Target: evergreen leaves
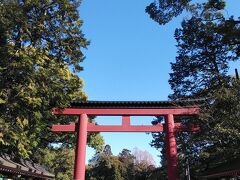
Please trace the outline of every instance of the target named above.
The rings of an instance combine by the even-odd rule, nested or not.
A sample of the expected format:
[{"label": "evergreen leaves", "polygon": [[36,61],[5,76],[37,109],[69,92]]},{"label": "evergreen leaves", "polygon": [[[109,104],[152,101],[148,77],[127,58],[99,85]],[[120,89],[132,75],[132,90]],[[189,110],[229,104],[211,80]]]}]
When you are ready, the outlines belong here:
[{"label": "evergreen leaves", "polygon": [[[240,35],[240,19],[233,16],[229,17],[225,16],[225,11],[227,1],[221,0],[207,0],[203,2],[185,1],[166,1],[158,0],[151,4],[146,10],[154,20],[160,24],[165,24],[175,17],[181,14],[185,9],[189,14],[183,20],[181,24],[181,28],[177,28],[175,32],[175,38],[177,42],[177,54],[176,61],[171,63],[172,71],[170,74],[169,82],[173,91],[169,98],[173,100],[202,98],[206,99],[205,105],[201,107],[201,113],[199,117],[194,119],[177,119],[177,121],[190,121],[200,125],[202,131],[195,133],[178,133],[177,135],[179,158],[180,172],[184,172],[184,168],[186,168],[186,162],[188,161],[192,170],[191,174],[195,179],[201,172],[225,162],[240,158],[239,149],[239,126],[239,118],[240,106],[239,95],[240,81],[229,75],[229,71],[230,63],[239,61]],[[157,148],[163,148],[165,144],[163,140],[165,134],[153,134],[153,140],[152,145]],[[161,120],[161,118],[153,121],[153,124]],[[162,163],[163,169],[166,167],[163,159]],[[183,180],[185,175],[181,173],[181,177]]]},{"label": "evergreen leaves", "polygon": [[[82,90],[84,82],[76,73],[82,70],[81,62],[85,59],[81,48],[86,48],[89,43],[85,38],[81,30],[82,21],[79,18],[78,7],[81,1],[75,0],[59,0],[53,1],[47,0],[43,1],[39,0],[4,0],[0,2],[0,95],[0,145],[1,153],[6,153],[14,156],[18,159],[30,159],[36,162],[45,162],[41,159],[46,153],[45,149],[53,144],[60,143],[62,148],[69,148],[73,150],[75,146],[75,134],[52,134],[50,128],[52,124],[75,122],[77,118],[63,117],[56,117],[51,114],[52,107],[69,107],[72,100],[86,100],[87,94]],[[103,143],[102,137],[98,134],[94,134],[89,137],[91,146],[100,149]]]}]

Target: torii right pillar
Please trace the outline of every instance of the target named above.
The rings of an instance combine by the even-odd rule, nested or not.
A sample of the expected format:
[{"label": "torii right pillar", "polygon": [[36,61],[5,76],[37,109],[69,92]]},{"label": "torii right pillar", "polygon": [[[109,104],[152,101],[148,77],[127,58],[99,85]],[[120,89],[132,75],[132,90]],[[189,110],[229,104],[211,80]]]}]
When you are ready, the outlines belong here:
[{"label": "torii right pillar", "polygon": [[172,114],[168,114],[166,117],[165,122],[166,134],[167,152],[167,158],[168,176],[168,180],[177,180],[179,179],[178,174],[178,163],[177,165],[178,160],[177,153],[177,149],[176,138],[174,132],[175,134],[175,129],[174,118]]},{"label": "torii right pillar", "polygon": [[175,132],[179,132],[183,131],[194,132],[200,131],[200,127],[198,125],[190,124],[175,123],[174,120],[174,115],[172,114],[166,114],[165,117],[164,131],[166,134],[166,140],[167,160],[168,176],[168,180],[179,180],[178,165],[177,145],[176,141]]}]

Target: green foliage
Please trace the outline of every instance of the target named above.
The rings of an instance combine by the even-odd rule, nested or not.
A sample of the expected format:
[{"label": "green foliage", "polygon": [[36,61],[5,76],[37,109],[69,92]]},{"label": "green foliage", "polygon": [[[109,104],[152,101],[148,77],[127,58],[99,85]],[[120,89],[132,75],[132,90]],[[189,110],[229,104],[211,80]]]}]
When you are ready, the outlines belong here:
[{"label": "green foliage", "polygon": [[[163,25],[171,21],[173,18],[178,16],[184,12],[184,10],[191,13],[195,16],[199,15],[207,19],[208,20],[210,20],[210,18],[213,18],[213,13],[211,12],[214,12],[214,17],[218,17],[222,17],[222,13],[220,11],[224,9],[226,4],[224,0],[205,0],[205,2],[200,1],[184,0],[174,0],[176,1],[168,0],[157,0],[152,3],[151,2],[149,6],[147,6],[146,11],[154,21],[155,21],[161,25]],[[204,10],[199,14],[199,10],[203,10],[202,9]]]},{"label": "green foliage", "polygon": [[[209,145],[205,148],[202,148],[201,154],[202,156],[202,160],[205,161],[208,166],[213,166],[218,163],[227,161],[233,159],[239,158],[240,156],[239,149],[238,145],[240,141],[240,134],[239,136],[240,128],[239,116],[240,108],[239,98],[240,80],[233,80],[232,86],[227,88],[223,88],[219,89],[215,96],[214,103],[208,108],[204,109],[204,113],[201,114],[200,121],[201,125],[204,136],[197,135],[196,139],[198,143],[197,145],[200,147],[206,146],[206,141]],[[205,143],[200,143],[204,137]],[[211,131],[208,130],[211,129]]]},{"label": "green foliage", "polygon": [[55,174],[55,178],[61,180],[71,180],[73,176],[74,163],[75,153],[74,155],[74,150],[70,148],[61,147],[59,148],[50,148],[50,147],[41,150],[40,154],[36,154],[37,158],[39,159],[41,164],[43,164],[48,167],[51,172],[51,173]]},{"label": "green foliage", "polygon": [[125,179],[121,176],[123,171],[124,171],[122,164],[118,159],[117,157],[111,156],[107,156],[103,154],[101,154],[98,159],[97,163],[92,167],[87,169],[87,175],[86,179],[94,179],[101,180],[99,179],[106,180],[112,180],[110,179],[117,180],[123,180]]},{"label": "green foliage", "polygon": [[[180,28],[176,29],[175,36],[177,43],[177,53],[176,62],[171,63],[172,71],[169,82],[174,93],[169,96],[171,100],[202,98],[206,99],[205,105],[201,107],[202,111],[199,118],[175,118],[179,122],[189,122],[198,123],[201,127],[201,131],[197,133],[178,133],[177,136],[180,167],[180,172],[185,172],[186,164],[186,160],[189,160],[193,178],[203,171],[226,161],[240,157],[239,152],[239,119],[240,106],[239,105],[239,81],[229,76],[229,64],[239,60],[240,51],[240,20],[232,16],[228,17],[224,16],[227,1],[221,0],[189,1],[178,1],[158,0],[148,6],[147,11],[154,20],[160,24],[165,24],[184,11],[188,11],[188,15],[184,17]],[[164,134],[160,133],[154,133],[152,145],[159,149],[164,148]],[[163,170],[166,166],[166,160],[162,158]],[[162,119],[158,119],[152,122],[154,123],[162,121]],[[180,173],[181,179],[185,178],[184,174]],[[162,156],[164,156],[164,149],[162,149]]]},{"label": "green foliage", "polygon": [[162,25],[163,25],[172,20],[172,18],[177,16],[180,15],[187,6],[191,0],[174,0],[176,1],[168,0],[159,0],[152,3],[146,8],[146,12],[149,14],[152,19]]},{"label": "green foliage", "polygon": [[229,79],[227,76],[227,72],[229,67],[229,62],[236,60],[237,57],[232,53],[232,49],[230,46],[223,44],[223,35],[216,33],[217,24],[211,21],[204,22],[198,18],[193,17],[189,20],[184,20],[182,23],[182,28],[175,31],[175,37],[177,41],[178,54],[176,58],[176,62],[172,63],[172,73],[170,73],[170,78],[169,82],[174,92],[174,94],[170,97],[174,99],[190,96],[205,97],[211,95],[210,93],[214,93],[214,90],[218,88],[227,84]]},{"label": "green foliage", "polygon": [[[184,171],[187,165],[186,162],[188,158],[191,169],[191,175],[197,179],[197,177],[200,173],[217,166],[222,163],[229,162],[240,157],[238,144],[240,140],[239,133],[240,129],[239,118],[240,107],[239,98],[239,94],[240,82],[232,79],[232,85],[229,87],[223,87],[218,89],[215,93],[213,98],[207,102],[203,108],[202,106],[202,112],[198,119],[192,119],[192,122],[199,124],[201,128],[201,131],[196,133],[179,133],[177,140],[178,140],[179,162],[181,171]],[[185,176],[181,173],[182,178]]]},{"label": "green foliage", "polygon": [[[31,47],[25,47],[14,54],[10,51],[8,55],[12,57],[9,63],[9,57],[3,56],[0,66],[5,68],[5,70],[1,71],[1,87],[2,96],[5,102],[1,104],[1,118],[4,122],[3,124],[7,127],[5,134],[3,131],[3,140],[6,145],[19,146],[21,156],[25,146],[29,148],[28,151],[36,147],[36,145],[47,139],[50,134],[49,126],[58,119],[53,118],[50,113],[52,107],[59,106],[68,105],[71,99],[78,97],[85,98],[85,96],[81,89],[82,89],[83,83],[77,76],[71,73],[67,66],[58,62],[56,58],[53,57],[50,59],[48,54],[44,52],[40,52]],[[13,51],[14,45],[10,45],[9,49]],[[27,157],[26,152],[23,157]],[[23,141],[26,144],[22,144]]]},{"label": "green foliage", "polygon": [[130,150],[126,149],[124,149],[119,153],[118,157],[120,161],[120,163],[121,161],[125,170],[123,174],[124,180],[131,180],[135,178],[135,167],[134,162],[135,158],[132,154]]},{"label": "green foliage", "polygon": [[115,156],[108,150],[112,148],[108,145],[107,145],[102,152],[98,152],[90,161],[88,166],[87,167],[86,175],[86,179],[91,180],[101,180],[99,179],[105,180],[109,179],[122,180],[140,180],[151,179],[155,180],[159,179],[158,176],[155,166],[146,161],[140,161],[136,163],[135,161],[136,157],[132,154],[130,150],[126,149],[124,149],[120,152],[118,156]]},{"label": "green foliage", "polygon": [[[30,158],[35,161],[42,161],[41,156],[34,156],[53,143],[61,143],[62,147],[74,149],[75,143],[75,134],[53,134],[50,130],[51,125],[60,123],[62,124],[76,121],[76,118],[62,117],[56,117],[51,114],[52,107],[65,107],[69,106],[72,100],[86,100],[87,96],[82,90],[83,84],[83,80],[77,76],[76,72],[82,71],[81,63],[84,58],[82,51],[89,43],[85,38],[81,30],[82,21],[79,19],[78,8],[80,1],[76,0],[61,0],[51,1],[29,0],[3,0],[0,4],[0,55],[1,59],[0,64],[0,148],[2,153],[15,154],[17,158]],[[89,135],[89,145],[100,150],[103,143],[102,137],[98,134]],[[69,174],[63,174],[62,177],[67,176]],[[51,152],[56,153],[61,151],[56,152],[51,150]]]},{"label": "green foliage", "polygon": [[88,136],[87,140],[88,146],[93,148],[96,149],[97,152],[100,152],[103,148],[104,140],[102,136],[98,133],[89,133]]},{"label": "green foliage", "polygon": [[38,49],[45,50],[49,52],[57,58],[59,62],[63,63],[64,61],[68,65],[73,65],[76,70],[81,70],[82,68],[79,64],[83,59],[84,57],[80,48],[88,46],[88,41],[84,37],[80,29],[82,22],[79,18],[78,9],[80,2],[79,0],[72,0],[66,1],[62,0],[52,1],[28,0],[26,1],[20,0],[21,1],[13,0],[10,1],[6,0],[2,0],[0,6],[0,10],[1,14],[0,19],[2,31],[7,40],[14,43],[17,49],[28,44]]}]

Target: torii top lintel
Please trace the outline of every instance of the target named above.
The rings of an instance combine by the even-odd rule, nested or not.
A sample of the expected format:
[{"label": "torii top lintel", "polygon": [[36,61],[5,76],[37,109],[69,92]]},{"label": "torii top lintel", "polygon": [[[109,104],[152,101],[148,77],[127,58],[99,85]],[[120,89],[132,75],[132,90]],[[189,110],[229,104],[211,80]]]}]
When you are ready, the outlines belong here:
[{"label": "torii top lintel", "polygon": [[155,116],[171,114],[176,115],[182,115],[199,114],[199,106],[201,103],[201,101],[191,100],[186,100],[184,101],[75,101],[71,103],[71,108],[65,108],[63,109],[55,108],[52,110],[53,114],[58,115],[76,115],[85,114],[99,116],[122,116],[126,115],[135,116]]}]

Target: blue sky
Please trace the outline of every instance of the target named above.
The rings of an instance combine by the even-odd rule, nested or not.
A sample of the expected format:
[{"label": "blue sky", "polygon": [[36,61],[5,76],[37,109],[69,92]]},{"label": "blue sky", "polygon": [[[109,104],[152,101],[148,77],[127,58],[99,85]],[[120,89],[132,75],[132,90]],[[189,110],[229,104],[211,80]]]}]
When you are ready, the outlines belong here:
[{"label": "blue sky", "polygon": [[[123,0],[119,1],[107,0],[102,1],[94,0],[83,0],[80,9],[81,20],[84,19],[83,32],[86,37],[91,43],[87,50],[83,50],[86,58],[83,64],[84,70],[78,75],[84,80],[85,84],[84,89],[88,95],[89,100],[136,100],[166,100],[171,91],[168,81],[170,71],[170,62],[174,62],[176,54],[176,43],[173,36],[175,28],[180,27],[181,17],[176,18],[165,26],[160,26],[149,18],[148,14],[145,13],[145,7],[154,0]],[[124,148],[131,150],[135,147],[146,150],[152,154],[158,166],[160,160],[158,151],[149,145],[152,139],[151,134],[139,133],[102,133],[106,144],[111,145],[113,153],[116,155]],[[97,120],[100,124],[119,124],[121,119],[118,117],[98,117]],[[149,124],[154,117],[133,117],[133,124]],[[229,14],[237,14],[236,5],[240,5],[239,1],[235,0],[228,0],[229,6]],[[87,159],[91,158],[94,153],[93,149],[87,147]]]}]

